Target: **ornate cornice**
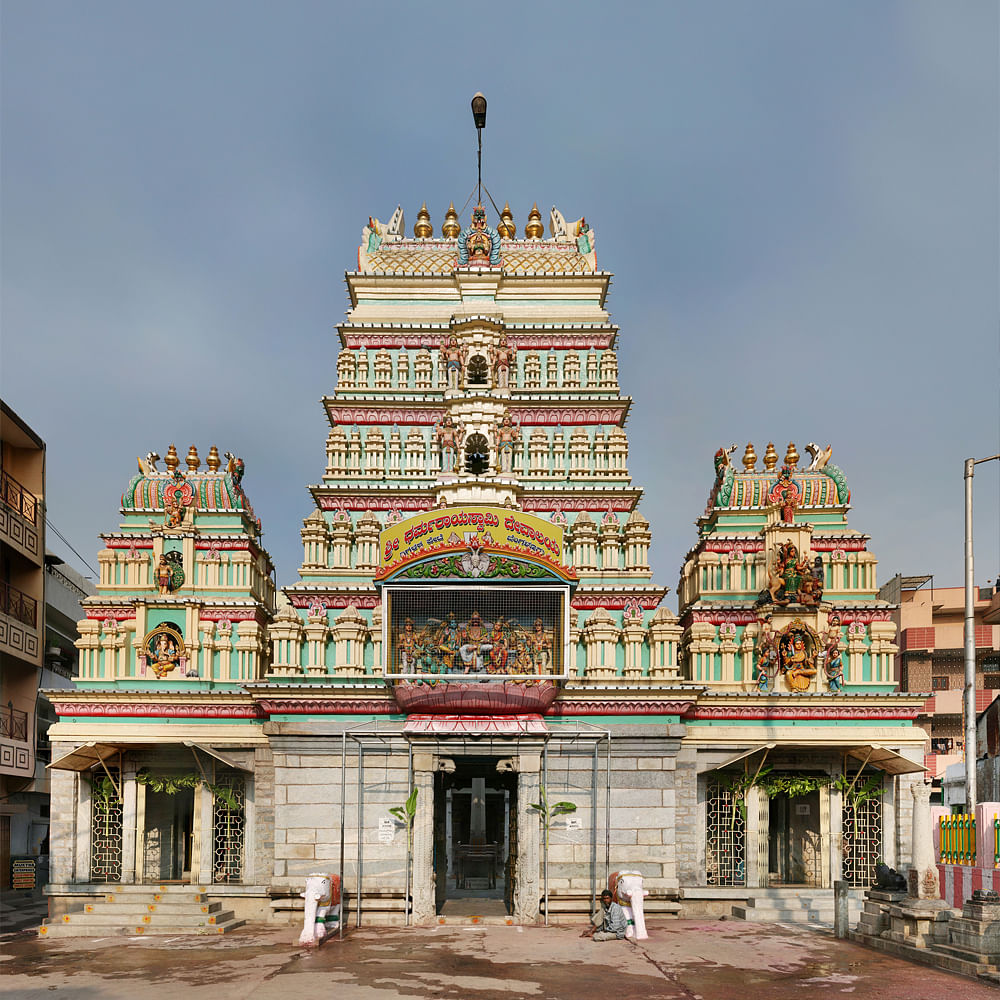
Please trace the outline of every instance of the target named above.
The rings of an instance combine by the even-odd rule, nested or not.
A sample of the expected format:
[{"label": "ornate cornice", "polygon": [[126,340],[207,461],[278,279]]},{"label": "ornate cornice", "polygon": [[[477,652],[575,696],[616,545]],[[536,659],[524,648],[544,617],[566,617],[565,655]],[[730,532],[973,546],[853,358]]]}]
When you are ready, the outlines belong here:
[{"label": "ornate cornice", "polygon": [[294,698],[274,698],[260,697],[257,703],[265,714],[272,715],[389,715],[400,714],[400,710],[394,701],[389,697],[382,699],[348,699]]},{"label": "ornate cornice", "polygon": [[649,716],[672,715],[683,716],[691,709],[693,702],[689,700],[642,700],[608,699],[598,700],[558,700],[545,712],[545,716]]},{"label": "ornate cornice", "polygon": [[608,610],[623,610],[629,602],[635,600],[645,610],[654,610],[659,607],[661,601],[666,592],[665,587],[657,594],[648,594],[640,592],[634,592],[624,588],[618,593],[580,594],[579,590],[571,600],[571,607],[575,610],[591,610],[599,608],[604,608]]},{"label": "ornate cornice", "polygon": [[703,705],[693,706],[685,716],[686,720],[832,720],[916,720],[920,709],[913,707],[867,705],[863,706],[781,705]]},{"label": "ornate cornice", "polygon": [[66,702],[54,701],[53,706],[58,716],[87,717],[154,718],[158,717],[177,718],[260,719],[265,716],[255,704],[237,704],[187,703],[183,702],[83,701]]}]

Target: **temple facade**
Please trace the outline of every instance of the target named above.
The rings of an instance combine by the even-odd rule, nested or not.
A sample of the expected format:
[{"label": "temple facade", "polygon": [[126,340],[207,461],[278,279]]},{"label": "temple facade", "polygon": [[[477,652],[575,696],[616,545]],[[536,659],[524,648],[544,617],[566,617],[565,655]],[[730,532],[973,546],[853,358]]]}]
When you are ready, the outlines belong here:
[{"label": "temple facade", "polygon": [[924,733],[912,724],[923,698],[894,694],[892,607],[878,600],[868,538],[847,527],[847,479],[820,448],[805,469],[791,445],[781,466],[770,444],[760,470],[749,445],[739,472],[720,448],[710,498],[680,578],[678,616],[649,570],[650,528],[628,470],[627,398],[619,391],[616,328],[605,303],[611,275],[597,267],[595,230],[552,209],[546,231],[534,206],[519,237],[509,207],[491,225],[481,205],[462,223],[452,205],[437,236],[424,206],[408,236],[401,208],[385,223],[370,217],[346,282],[351,309],[338,331],[335,384],[325,398],[325,456],[302,527],[303,558],[298,581],[278,590],[243,483],[243,460],[212,448],[204,472],[196,451],[147,456],[123,493],[121,530],[104,537],[99,595],[85,602],[78,686],[53,698],[61,720],[53,729],[53,912],[68,912],[114,884],[195,883],[244,918],[288,918],[310,872],[341,877],[351,920],[425,923],[477,908],[520,923],[584,914],[613,872],[640,871],[652,912],[670,913],[714,893],[777,885],[869,884],[876,860],[899,864],[909,855],[906,784],[921,773]]}]

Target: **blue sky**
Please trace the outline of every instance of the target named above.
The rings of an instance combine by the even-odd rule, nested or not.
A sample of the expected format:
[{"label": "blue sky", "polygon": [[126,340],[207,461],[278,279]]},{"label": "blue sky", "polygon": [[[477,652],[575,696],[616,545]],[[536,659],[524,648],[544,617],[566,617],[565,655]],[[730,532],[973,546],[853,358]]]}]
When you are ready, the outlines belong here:
[{"label": "blue sky", "polygon": [[[327,425],[318,400],[335,385],[335,326],[348,308],[342,273],[353,265],[363,223],[402,204],[410,227],[424,199],[438,227],[450,200],[461,206],[475,181],[475,137],[468,101],[481,88],[489,99],[483,179],[499,204],[508,199],[520,227],[533,201],[595,226],[599,266],[616,273],[608,306],[620,328],[620,381],[633,400],[630,467],[653,528],[656,578],[672,589],[712,482],[714,450],[731,445],[829,444],[853,491],[852,526],[871,535],[880,575],[932,573],[938,586],[962,584],[963,459],[1000,452],[1000,292],[998,12],[994,2],[781,2],[417,4],[5,1],[0,7],[0,238],[0,392],[48,442],[49,516],[57,528],[96,566],[97,534],[117,527],[117,506],[138,454],[214,444],[245,457],[247,486],[283,583],[293,582],[301,557],[298,530],[311,505],[305,487],[322,476]],[[979,467],[975,480],[977,583],[1000,574],[1000,462]]]}]

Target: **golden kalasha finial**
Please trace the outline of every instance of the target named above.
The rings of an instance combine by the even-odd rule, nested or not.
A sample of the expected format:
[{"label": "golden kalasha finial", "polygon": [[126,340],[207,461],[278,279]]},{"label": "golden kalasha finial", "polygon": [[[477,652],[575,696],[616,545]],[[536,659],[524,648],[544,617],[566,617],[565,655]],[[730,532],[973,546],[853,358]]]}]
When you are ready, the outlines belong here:
[{"label": "golden kalasha finial", "polygon": [[748,442],[742,460],[745,471],[750,472],[754,471],[757,459],[757,455],[752,442]]},{"label": "golden kalasha finial", "polygon": [[790,442],[785,456],[784,463],[791,470],[795,470],[800,457],[795,447],[794,443]]},{"label": "golden kalasha finial", "polygon": [[524,232],[527,239],[541,239],[543,235],[544,231],[539,210],[536,202],[529,213],[528,220],[526,224]]},{"label": "golden kalasha finial", "polygon": [[776,467],[778,460],[778,455],[772,442],[768,442],[764,457],[764,466],[767,471],[773,471]]},{"label": "golden kalasha finial", "polygon": [[418,238],[426,238],[433,236],[433,228],[430,221],[430,215],[427,209],[426,202],[424,202],[419,210],[414,228],[414,236]]},{"label": "golden kalasha finial", "polygon": [[174,444],[173,443],[169,446],[167,454],[164,460],[168,473],[172,475],[177,469],[180,463],[180,461]]},{"label": "golden kalasha finial", "polygon": [[516,229],[513,216],[509,206],[509,202],[505,202],[498,228],[499,235],[505,239],[516,239]]},{"label": "golden kalasha finial", "polygon": [[187,467],[190,472],[197,472],[200,465],[200,460],[196,446],[192,444],[189,448],[186,458]]},{"label": "golden kalasha finial", "polygon": [[452,239],[457,238],[461,230],[458,219],[458,216],[452,201],[447,211],[442,228],[442,234],[445,238]]},{"label": "golden kalasha finial", "polygon": [[221,459],[217,447],[212,445],[208,456],[205,463],[212,473],[217,473],[221,465]]}]

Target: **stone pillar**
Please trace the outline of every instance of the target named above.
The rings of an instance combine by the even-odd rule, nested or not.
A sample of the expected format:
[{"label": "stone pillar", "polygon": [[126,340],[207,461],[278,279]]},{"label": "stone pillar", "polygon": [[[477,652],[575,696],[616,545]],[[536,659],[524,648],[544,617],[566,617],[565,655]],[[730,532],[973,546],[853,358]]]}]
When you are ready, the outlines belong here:
[{"label": "stone pillar", "polygon": [[136,769],[134,765],[123,767],[120,776],[123,803],[122,824],[122,861],[121,884],[131,884],[135,883],[136,867],[137,839],[146,831],[137,831],[137,783],[135,779]]},{"label": "stone pillar", "polygon": [[933,847],[930,806],[930,784],[918,780],[911,787],[913,798],[912,839],[912,852],[913,866],[908,873],[908,895],[910,899],[933,900],[940,899],[939,878]]},{"label": "stone pillar", "polygon": [[516,862],[516,881],[514,893],[514,918],[517,923],[536,923],[539,916],[540,877],[540,825],[538,813],[530,807],[531,803],[540,801],[540,777],[541,753],[520,753],[518,759],[517,821],[518,851]]},{"label": "stone pillar", "polygon": [[415,925],[433,923],[436,911],[433,859],[434,838],[433,834],[435,757],[430,752],[419,752],[413,754],[413,783],[417,790],[416,811],[413,827],[413,842],[410,892],[413,902],[412,920]]}]

